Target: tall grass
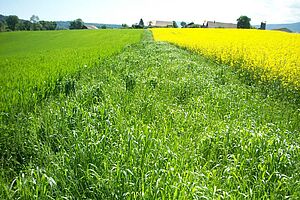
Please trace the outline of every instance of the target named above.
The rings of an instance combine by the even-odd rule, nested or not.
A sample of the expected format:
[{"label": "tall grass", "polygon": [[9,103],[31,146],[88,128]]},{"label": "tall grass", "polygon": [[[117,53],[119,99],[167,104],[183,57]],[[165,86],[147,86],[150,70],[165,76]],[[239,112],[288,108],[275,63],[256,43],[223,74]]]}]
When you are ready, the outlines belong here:
[{"label": "tall grass", "polygon": [[175,199],[295,199],[300,197],[300,166],[299,125],[300,116],[299,105],[289,100],[276,99],[272,91],[277,89],[270,87],[268,91],[261,90],[260,85],[247,85],[232,68],[222,65],[218,65],[204,58],[166,43],[149,42],[150,35],[146,35],[144,42],[127,47],[121,54],[105,58],[96,67],[86,69],[75,79],[77,88],[66,95],[64,91],[43,101],[28,114],[18,118],[18,126],[12,130],[7,126],[2,133],[15,132],[9,142],[1,141],[1,186],[0,195],[5,199]]}]

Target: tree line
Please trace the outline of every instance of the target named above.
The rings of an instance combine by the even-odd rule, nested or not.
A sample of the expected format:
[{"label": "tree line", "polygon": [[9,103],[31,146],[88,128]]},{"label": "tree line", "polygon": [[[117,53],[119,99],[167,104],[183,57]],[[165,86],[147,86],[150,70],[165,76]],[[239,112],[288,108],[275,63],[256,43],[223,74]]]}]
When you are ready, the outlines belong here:
[{"label": "tree line", "polygon": [[[27,31],[50,30],[55,30],[57,27],[57,23],[54,21],[49,21],[39,20],[39,17],[35,15],[31,15],[30,20],[25,20],[19,19],[17,15],[4,16],[0,15],[1,16],[0,21],[0,32],[9,31]],[[240,16],[237,20],[237,28],[243,28],[245,29],[252,28],[250,24],[251,19],[246,16]],[[84,27],[84,23],[81,19],[77,19],[75,20],[70,22],[69,29],[83,29]],[[148,28],[148,26],[145,26],[143,19],[140,19],[139,23],[134,24],[130,27],[126,24],[122,24],[122,28],[131,28],[137,29]],[[187,24],[186,22],[181,22],[181,27],[184,28],[201,28],[202,26],[197,24],[191,23]],[[178,28],[177,22],[173,21],[173,23],[172,27],[174,28]],[[105,29],[107,28],[104,24],[103,26],[99,28]]]},{"label": "tree line", "polygon": [[[248,29],[255,28],[251,26],[250,21],[251,23],[251,18],[250,18],[246,16],[243,15],[241,16],[236,20],[237,22],[237,28],[240,29]],[[183,21],[180,24],[182,28],[207,28],[207,24],[206,26],[203,22],[203,25],[197,24],[193,23],[195,22],[187,23]]]},{"label": "tree line", "polygon": [[30,20],[25,20],[19,19],[19,17],[15,15],[10,15],[8,16],[3,16],[3,17],[0,21],[0,30],[1,32],[8,31],[29,31],[48,30],[55,30],[57,26],[57,23],[53,21],[49,21],[39,20],[39,17],[35,15],[30,16]]}]

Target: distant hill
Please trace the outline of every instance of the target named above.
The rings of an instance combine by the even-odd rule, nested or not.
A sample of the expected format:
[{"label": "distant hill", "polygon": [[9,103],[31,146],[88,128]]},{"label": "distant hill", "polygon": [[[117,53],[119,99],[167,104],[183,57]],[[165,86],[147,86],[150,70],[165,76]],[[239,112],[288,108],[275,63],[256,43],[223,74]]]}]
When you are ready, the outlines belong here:
[{"label": "distant hill", "polygon": [[5,16],[0,14],[0,21],[4,20],[5,18]]},{"label": "distant hill", "polygon": [[[113,24],[108,24],[92,23],[83,23],[86,25],[93,25],[99,28],[102,28],[100,27],[104,25],[108,28],[121,28],[121,25]],[[57,25],[57,29],[69,29],[70,23],[70,21],[56,21]]]},{"label": "distant hill", "polygon": [[[277,29],[281,29],[286,28],[294,32],[300,32],[300,22],[296,22],[298,23],[284,24],[267,24],[267,27],[265,27],[269,30]],[[261,26],[259,25],[255,25],[255,27],[259,28]]]}]

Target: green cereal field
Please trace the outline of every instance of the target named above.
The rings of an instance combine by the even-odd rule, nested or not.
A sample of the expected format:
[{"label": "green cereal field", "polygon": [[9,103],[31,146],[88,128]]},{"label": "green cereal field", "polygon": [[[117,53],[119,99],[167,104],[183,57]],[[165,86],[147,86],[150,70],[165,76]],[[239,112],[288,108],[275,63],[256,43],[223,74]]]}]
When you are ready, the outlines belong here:
[{"label": "green cereal field", "polygon": [[210,59],[190,51],[165,42],[154,41],[150,30],[80,30],[64,31],[10,32],[0,33],[0,199],[216,199],[300,199],[300,98],[299,91],[288,90],[275,83],[262,83],[249,72],[217,63]]}]

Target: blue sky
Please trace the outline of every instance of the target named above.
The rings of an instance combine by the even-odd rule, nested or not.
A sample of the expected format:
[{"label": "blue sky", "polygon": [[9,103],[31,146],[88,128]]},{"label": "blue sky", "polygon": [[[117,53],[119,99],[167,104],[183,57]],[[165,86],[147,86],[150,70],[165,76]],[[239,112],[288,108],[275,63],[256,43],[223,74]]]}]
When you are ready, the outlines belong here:
[{"label": "blue sky", "polygon": [[145,22],[152,20],[162,20],[181,21],[201,23],[205,20],[212,20],[224,22],[230,22],[234,23],[240,15],[248,15],[252,20],[251,24],[260,24],[261,21],[267,21],[267,23],[291,23],[300,21],[300,0],[209,0],[204,1],[200,0],[153,0],[149,1],[143,0],[47,0],[0,0],[0,14],[8,15],[13,14],[17,15],[23,19],[29,19],[32,14],[38,15],[41,20],[73,20],[77,18],[82,18],[84,22],[113,23],[121,24],[124,23],[131,24],[139,21],[140,18],[143,18]]}]

